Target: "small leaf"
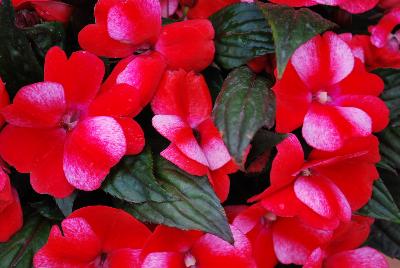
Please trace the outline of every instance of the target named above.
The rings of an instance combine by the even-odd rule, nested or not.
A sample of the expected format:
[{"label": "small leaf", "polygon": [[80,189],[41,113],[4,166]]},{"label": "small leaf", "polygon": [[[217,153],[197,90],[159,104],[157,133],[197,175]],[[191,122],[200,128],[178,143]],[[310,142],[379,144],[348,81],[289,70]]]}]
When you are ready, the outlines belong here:
[{"label": "small leaf", "polygon": [[372,226],[370,236],[367,242],[367,245],[372,247],[380,251],[386,255],[395,258],[400,259],[400,225],[398,224],[381,220],[377,220]]},{"label": "small leaf", "polygon": [[105,184],[103,188],[104,191],[113,196],[128,202],[136,203],[140,203],[148,201],[161,202],[176,200],[176,198],[170,195],[157,181],[153,174],[153,159],[151,151],[148,146],[140,155],[125,157],[118,165],[114,167],[108,176]]},{"label": "small leaf", "polygon": [[380,142],[380,151],[382,159],[382,163],[391,167],[395,169],[400,169],[400,127],[388,127],[378,135]]},{"label": "small leaf", "polygon": [[55,201],[59,209],[63,214],[66,217],[70,214],[72,213],[75,200],[77,196],[78,192],[75,191],[69,196],[65,198],[59,199],[60,198],[55,198]]},{"label": "small leaf", "polygon": [[23,228],[17,233],[6,243],[0,243],[0,253],[1,267],[9,267],[28,268],[33,267],[32,262],[34,254],[46,243],[52,224],[46,219],[38,215],[30,215],[23,220],[25,220]]},{"label": "small leaf", "polygon": [[265,126],[269,128],[273,127],[275,116],[275,96],[270,88],[272,83],[264,77],[256,76],[248,67],[241,67],[232,71],[228,76],[224,82],[222,90],[217,98],[213,113],[214,122],[221,133],[224,141],[230,153],[236,161],[243,167],[244,163],[243,155],[255,134],[261,127]]},{"label": "small leaf", "polygon": [[274,46],[271,31],[266,22],[260,9],[253,3],[240,3],[228,6],[217,12],[213,15],[210,18],[215,30],[216,61],[225,69],[231,69],[243,65],[253,58],[259,56],[274,52]]},{"label": "small leaf", "polygon": [[179,201],[159,202],[147,202],[140,204],[126,204],[124,209],[142,221],[158,224],[163,224],[169,226],[187,230],[201,230],[215,235],[229,242],[234,241],[227,220],[224,210],[214,192],[206,177],[199,177],[188,174],[161,157],[156,163],[156,173],[159,180],[168,191],[175,196],[179,197]]},{"label": "small leaf", "polygon": [[306,8],[296,9],[282,5],[266,4],[259,3],[260,7],[264,14],[266,19],[271,27],[275,46],[277,61],[278,77],[280,78],[282,75],[290,58],[297,48],[315,36],[327,30],[336,26],[334,23],[325,19],[318,14]]},{"label": "small leaf", "polygon": [[395,203],[393,198],[381,179],[378,179],[374,184],[372,197],[368,204],[358,211],[359,214],[379,219],[400,223],[400,213],[399,209]]}]

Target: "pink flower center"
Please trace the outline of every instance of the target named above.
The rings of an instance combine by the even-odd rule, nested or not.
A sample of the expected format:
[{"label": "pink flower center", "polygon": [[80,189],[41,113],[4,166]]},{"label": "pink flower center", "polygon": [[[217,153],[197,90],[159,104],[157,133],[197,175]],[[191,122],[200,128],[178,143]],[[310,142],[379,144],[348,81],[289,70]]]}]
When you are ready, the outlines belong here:
[{"label": "pink flower center", "polygon": [[398,52],[400,49],[400,30],[395,33],[390,35],[389,37],[388,44],[388,48],[393,51],[396,52]]},{"label": "pink flower center", "polygon": [[187,252],[184,257],[184,259],[185,267],[190,268],[196,268],[196,260],[195,258],[191,253]]},{"label": "pink flower center", "polygon": [[277,216],[273,213],[271,212],[267,212],[266,214],[261,217],[261,224],[264,225],[270,224],[270,223],[275,221],[277,220]]},{"label": "pink flower center", "polygon": [[301,171],[301,176],[303,176],[307,177],[312,175],[311,170],[310,169],[306,169]]},{"label": "pink flower center", "polygon": [[322,104],[325,104],[331,101],[331,97],[329,95],[327,91],[318,91],[313,97],[314,100]]},{"label": "pink flower center", "polygon": [[65,129],[66,131],[70,131],[74,129],[79,121],[80,117],[80,112],[78,111],[68,111],[63,117],[61,121],[61,127]]}]

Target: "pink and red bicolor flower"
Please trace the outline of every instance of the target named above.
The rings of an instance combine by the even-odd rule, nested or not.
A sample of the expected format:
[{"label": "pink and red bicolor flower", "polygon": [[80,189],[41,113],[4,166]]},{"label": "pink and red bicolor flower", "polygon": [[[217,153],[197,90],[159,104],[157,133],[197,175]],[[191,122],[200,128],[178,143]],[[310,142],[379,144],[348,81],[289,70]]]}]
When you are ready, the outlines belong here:
[{"label": "pink and red bicolor flower", "polygon": [[239,231],[236,227],[231,226],[231,230],[234,238],[234,244],[231,244],[211,234],[205,234],[199,231],[185,231],[160,225],[155,230],[144,247],[142,253],[142,268],[157,268],[161,267],[170,268],[190,268],[194,267],[199,268],[222,267],[249,268],[256,268],[255,264],[252,258],[251,245],[246,236]]},{"label": "pink and red bicolor flower", "polygon": [[0,134],[0,153],[3,159],[20,172],[29,173],[32,186],[38,193],[49,194],[55,197],[67,197],[75,188],[87,191],[98,189],[111,168],[126,154],[137,154],[144,148],[144,134],[140,126],[131,117],[137,114],[140,110],[140,90],[132,90],[132,86],[124,84],[118,84],[103,92],[99,93],[104,73],[104,63],[93,54],[81,51],[73,53],[69,59],[61,49],[54,47],[46,54],[45,65],[44,82],[28,85],[18,91],[13,103],[2,110],[2,114],[8,123]]},{"label": "pink and red bicolor flower", "polygon": [[276,95],[277,106],[276,115],[276,130],[284,134],[302,126],[302,135],[310,146],[318,149],[332,151],[340,149],[348,138],[368,136],[373,132],[381,131],[387,126],[389,119],[389,111],[384,102],[378,97],[383,90],[384,86],[383,82],[377,75],[367,72],[362,62],[354,56],[350,47],[338,36],[330,31],[321,36],[317,36],[296,50],[281,79],[277,81],[273,89]]},{"label": "pink and red bicolor flower", "polygon": [[129,214],[122,210],[104,206],[92,206],[82,208],[75,211],[62,221],[61,226],[54,225],[51,229],[47,243],[34,255],[33,266],[37,268],[42,267],[54,268],[59,267],[107,267],[114,268],[125,267],[140,268],[140,255],[142,247],[150,236],[151,232],[147,227]]},{"label": "pink and red bicolor flower", "polygon": [[126,1],[104,0],[99,0],[95,7],[95,12],[96,24],[91,24],[85,27],[79,34],[79,43],[86,50],[100,56],[119,58],[127,57],[138,51],[149,50],[154,50],[161,54],[170,69],[175,69],[182,68],[188,71],[192,70],[196,71],[200,71],[207,67],[213,60],[215,49],[213,40],[214,36],[214,30],[209,20],[194,20],[178,22],[169,24],[163,27],[161,25],[161,9],[159,0],[130,0]]},{"label": "pink and red bicolor flower", "polygon": [[337,6],[351,13],[356,14],[365,12],[374,8],[378,4],[379,0],[271,0],[272,3],[282,4],[295,7],[308,6],[312,6],[320,4],[324,5]]},{"label": "pink and red bicolor flower", "polygon": [[371,218],[353,215],[351,222],[341,224],[334,232],[331,240],[323,245],[313,250],[303,268],[325,268],[348,267],[379,268],[389,268],[389,266],[384,255],[374,249],[367,247],[357,248],[365,242],[369,235],[370,231],[370,227],[373,222]]},{"label": "pink and red bicolor flower", "polygon": [[[375,166],[380,159],[377,137],[373,136],[351,139],[339,150],[332,152],[313,150],[308,157],[308,161],[304,161],[304,155],[301,145],[296,137],[291,134],[277,146],[278,153],[273,162],[270,176],[271,186],[258,196],[253,197],[250,201],[260,201],[265,208],[278,216],[287,217],[298,217],[308,225],[316,228],[332,230],[339,226],[340,222],[349,222],[353,211],[358,210],[368,202],[372,193],[372,187],[374,180],[380,178]],[[354,185],[357,185],[357,191],[354,191]]]},{"label": "pink and red bicolor flower", "polygon": [[211,183],[220,199],[223,201],[227,198],[229,191],[229,178],[227,174],[235,172],[238,168],[233,162],[231,157],[220,135],[211,118],[212,104],[210,93],[204,78],[201,74],[195,74],[193,71],[188,73],[183,70],[176,71],[167,71],[164,76],[161,82],[158,90],[151,104],[152,109],[155,114],[152,121],[154,127],[157,131],[171,142],[168,148],[161,152],[161,155],[182,169],[191,174],[199,176],[208,175]]}]

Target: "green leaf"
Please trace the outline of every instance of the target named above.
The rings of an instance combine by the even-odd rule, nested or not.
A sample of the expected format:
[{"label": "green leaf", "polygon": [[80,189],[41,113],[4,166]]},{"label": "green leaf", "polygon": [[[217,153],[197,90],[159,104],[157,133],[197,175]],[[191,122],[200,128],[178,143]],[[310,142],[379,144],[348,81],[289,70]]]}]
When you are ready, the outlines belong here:
[{"label": "green leaf", "polygon": [[211,96],[214,103],[221,90],[224,79],[222,75],[221,70],[219,69],[215,66],[209,66],[209,67],[205,69],[202,73],[205,78],[210,91]]},{"label": "green leaf", "polygon": [[395,258],[400,259],[400,225],[398,224],[385,221],[381,220],[377,220],[372,226],[370,236],[367,242],[367,245],[372,247],[380,251],[386,255]]},{"label": "green leaf", "polygon": [[217,127],[222,134],[223,139],[230,153],[236,161],[243,167],[243,154],[253,138],[255,134],[261,127],[265,126],[269,128],[273,127],[275,116],[275,98],[271,88],[272,82],[263,77],[257,76],[247,67],[241,67],[232,71],[225,80],[221,91],[217,99],[213,112],[214,121]]},{"label": "green leaf", "polygon": [[49,49],[54,46],[58,46],[64,49],[65,33],[64,28],[62,24],[58,22],[45,22],[47,23],[38,24],[32,27],[22,29],[31,43],[32,47],[38,58],[44,60],[46,54]]},{"label": "green leaf", "polygon": [[387,165],[395,169],[400,169],[400,127],[388,127],[378,135],[380,142],[380,151],[382,159],[381,164]]},{"label": "green leaf", "polygon": [[31,215],[24,219],[24,227],[6,243],[0,243],[0,253],[1,267],[9,267],[28,268],[33,267],[32,264],[33,256],[46,242],[52,225],[48,220],[38,215]]},{"label": "green leaf", "polygon": [[46,198],[39,201],[32,203],[30,203],[30,206],[36,210],[40,215],[48,219],[58,221],[64,219],[63,215],[59,209],[55,205],[54,200],[53,200],[49,198]]},{"label": "green leaf", "polygon": [[274,52],[274,46],[271,31],[266,22],[260,9],[253,3],[240,3],[228,6],[217,12],[213,15],[210,18],[215,30],[216,61],[225,69],[231,69],[243,65],[253,58],[259,56]]},{"label": "green leaf", "polygon": [[55,201],[59,209],[63,214],[66,217],[70,214],[72,213],[75,200],[77,198],[78,192],[75,191],[69,196],[65,198],[59,199],[60,198],[55,198]]},{"label": "green leaf", "polygon": [[400,211],[393,199],[393,198],[381,179],[378,179],[374,184],[372,197],[368,204],[358,211],[359,214],[379,219],[400,223]]},{"label": "green leaf", "polygon": [[336,24],[325,19],[318,14],[306,8],[296,9],[282,5],[266,4],[259,3],[260,7],[264,14],[272,30],[273,38],[275,44],[278,72],[279,79],[282,75],[290,58],[297,48],[315,36],[327,30],[336,26]]},{"label": "green leaf", "polygon": [[176,197],[171,196],[157,181],[153,173],[153,159],[151,151],[148,146],[140,155],[125,157],[119,164],[112,169],[106,180],[103,190],[113,196],[128,202],[137,203],[142,203],[147,201],[160,202],[164,202],[174,200],[176,200]]},{"label": "green leaf", "polygon": [[377,74],[384,80],[385,84],[385,89],[381,97],[385,102],[390,110],[390,114],[391,124],[393,127],[400,126],[400,70],[390,69],[378,69],[373,72]]},{"label": "green leaf", "polygon": [[10,0],[3,0],[0,6],[0,76],[6,84],[8,93],[13,97],[20,88],[25,85],[40,81],[43,79],[43,70],[39,62],[36,58],[33,50],[29,41],[21,30],[17,29],[14,25],[14,12]]},{"label": "green leaf", "polygon": [[142,221],[158,224],[163,224],[169,226],[187,230],[201,230],[215,235],[229,242],[234,241],[227,220],[224,210],[210,185],[207,177],[199,177],[188,174],[161,157],[156,163],[156,175],[159,180],[168,191],[175,196],[179,197],[179,201],[159,202],[147,202],[140,204],[126,204],[124,209]]}]

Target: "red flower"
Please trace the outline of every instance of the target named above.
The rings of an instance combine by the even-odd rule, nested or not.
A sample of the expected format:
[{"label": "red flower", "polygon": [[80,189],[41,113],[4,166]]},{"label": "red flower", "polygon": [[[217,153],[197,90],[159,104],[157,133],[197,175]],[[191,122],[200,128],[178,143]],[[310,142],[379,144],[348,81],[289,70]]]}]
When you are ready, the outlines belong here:
[{"label": "red flower", "polygon": [[378,4],[379,0],[271,0],[272,3],[282,4],[295,7],[307,6],[311,6],[319,4],[335,6],[338,6],[343,9],[351,13],[356,14],[365,12],[374,8]]},{"label": "red flower", "polygon": [[368,237],[370,230],[370,226],[374,221],[370,218],[359,216],[353,216],[352,222],[343,223],[335,231],[331,240],[324,245],[315,249],[308,259],[303,268],[319,268],[348,267],[379,268],[389,268],[388,264],[384,256],[380,253],[372,248],[366,247],[355,249],[356,248],[363,244]]},{"label": "red flower", "polygon": [[252,258],[251,246],[245,235],[233,226],[231,228],[233,235],[235,241],[233,245],[211,234],[204,234],[198,231],[185,231],[160,225],[156,229],[143,249],[142,255],[143,259],[142,268],[187,268],[194,267],[199,268],[222,267],[249,268],[256,268],[255,264]]},{"label": "red flower", "polygon": [[396,8],[400,8],[400,2],[397,0],[380,0],[379,5],[381,7],[385,9]]},{"label": "red flower", "polygon": [[239,1],[241,0],[197,0],[195,5],[189,9],[189,10],[187,14],[188,18],[193,19],[206,19],[216,12],[225,7],[232,4],[241,2]]},{"label": "red flower", "polygon": [[372,26],[368,29],[371,33],[371,40],[372,44],[379,48],[386,46],[389,42],[390,47],[391,45],[398,52],[399,48],[400,30],[393,34],[392,32],[396,26],[400,24],[400,8],[395,8],[385,15],[379,22],[376,26]]},{"label": "red flower", "polygon": [[[0,109],[8,105],[9,103],[9,96],[7,91],[6,90],[5,86],[3,82],[0,77]],[[5,121],[4,117],[0,114],[0,127],[3,126],[3,125]]]},{"label": "red flower", "polygon": [[158,132],[166,138],[171,141],[171,145],[161,153],[161,155],[184,170],[191,174],[200,176],[204,175],[208,175],[211,183],[214,187],[215,191],[222,201],[226,199],[229,191],[229,178],[227,174],[237,171],[236,165],[232,162],[230,154],[225,146],[220,134],[211,119],[212,103],[208,87],[202,75],[198,75],[192,72],[188,73],[182,70],[177,71],[167,71],[161,81],[160,86],[151,104],[155,115],[152,121],[155,128]]},{"label": "red flower", "polygon": [[[72,12],[72,7],[64,2],[53,0],[12,0],[12,4],[17,11],[27,9],[34,9],[40,17],[42,19],[46,21],[58,21],[64,23],[68,22]],[[31,26],[33,25],[28,25]]]},{"label": "red flower", "polygon": [[190,70],[200,71],[208,66],[212,62],[215,50],[213,41],[214,35],[214,30],[211,24],[208,20],[198,20],[173,23],[161,28],[161,8],[158,0],[131,0],[123,2],[108,0],[99,0],[95,8],[96,24],[91,24],[85,27],[79,34],[79,43],[84,49],[101,56],[120,58],[132,55],[136,51],[141,50],[154,49],[160,53],[171,68],[182,68],[189,71]]},{"label": "red flower", "polygon": [[303,125],[302,132],[307,143],[317,149],[332,151],[336,150],[342,146],[346,140],[352,137],[368,136],[373,131],[382,131],[389,122],[389,111],[384,102],[377,97],[382,91],[384,87],[383,81],[377,75],[368,73],[360,60],[355,59],[349,46],[335,34],[330,31],[321,36],[317,36],[296,50],[282,77],[273,88],[276,94],[277,104],[276,127],[278,132],[289,132]]},{"label": "red flower", "polygon": [[139,260],[140,250],[148,238],[151,234],[149,229],[130,215],[122,210],[103,206],[92,206],[76,210],[61,223],[61,228],[55,224],[51,229],[47,243],[38,251],[34,257],[33,263],[34,267],[116,267],[140,267],[138,264]]},{"label": "red flower", "polygon": [[21,207],[17,192],[13,188],[10,183],[10,180],[7,174],[4,172],[2,167],[0,167],[0,242],[5,242],[15,233],[22,227],[23,223],[23,216]]},{"label": "red flower", "polygon": [[69,60],[62,50],[56,47],[50,50],[46,56],[45,69],[45,82],[29,85],[19,90],[12,104],[4,108],[2,113],[9,125],[4,128],[0,134],[0,153],[4,160],[15,167],[19,172],[31,173],[31,184],[37,193],[46,193],[58,197],[66,197],[76,188],[88,191],[98,189],[111,168],[126,154],[135,154],[140,152],[144,146],[144,135],[140,127],[130,116],[132,111],[138,111],[139,103],[134,101],[138,95],[138,91],[133,91],[130,86],[124,84],[116,86],[108,91],[98,95],[104,72],[103,62],[95,56],[86,52],[74,52]]},{"label": "red flower", "polygon": [[[327,152],[315,150],[311,152],[308,162],[304,161],[302,148],[296,137],[292,134],[278,145],[278,153],[272,164],[271,175],[271,186],[260,195],[253,197],[250,201],[261,200],[261,204],[268,210],[279,216],[286,217],[298,217],[307,224],[316,228],[335,230],[341,221],[346,222],[350,221],[352,212],[364,206],[371,197],[373,181],[379,177],[375,165],[380,160],[377,137],[371,136],[349,140],[340,150],[333,152]],[[354,191],[354,185],[357,185],[357,191]]]},{"label": "red flower", "polygon": [[328,242],[331,238],[333,232],[328,230],[321,230],[306,225],[296,218],[288,218],[278,217],[264,208],[261,204],[258,203],[247,208],[245,207],[238,208],[234,207],[227,207],[227,214],[232,216],[232,225],[236,227],[247,236],[251,243],[253,248],[253,253],[258,268],[274,268],[279,260],[282,264],[294,264],[301,265],[306,263],[308,256],[312,253],[314,249]]},{"label": "red flower", "polygon": [[164,17],[166,18],[172,15],[177,11],[179,3],[179,0],[160,0],[161,10],[162,17]]}]

